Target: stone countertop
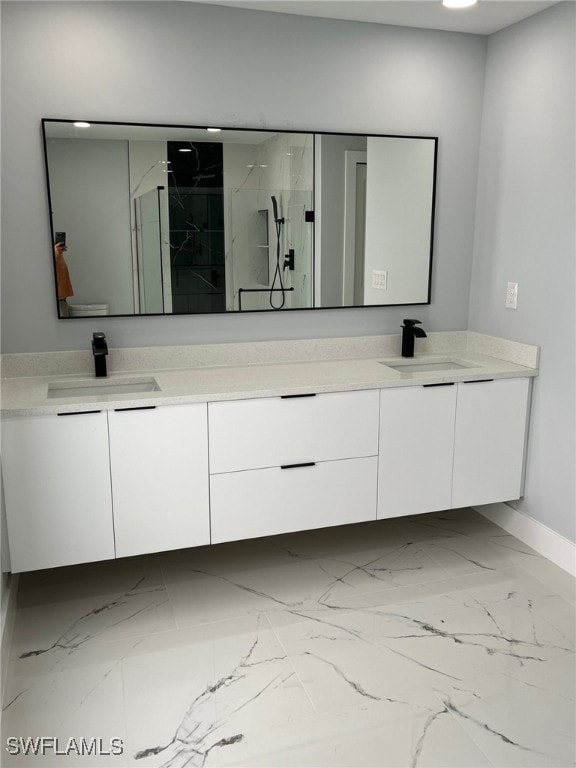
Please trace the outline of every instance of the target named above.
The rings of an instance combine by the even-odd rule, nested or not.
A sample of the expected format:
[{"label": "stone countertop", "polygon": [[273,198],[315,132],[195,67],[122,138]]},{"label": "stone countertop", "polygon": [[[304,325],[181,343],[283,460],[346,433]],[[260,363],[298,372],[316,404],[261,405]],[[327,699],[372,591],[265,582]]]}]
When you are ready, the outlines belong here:
[{"label": "stone countertop", "polygon": [[[415,355],[414,363],[441,362],[445,360],[458,360],[470,367],[449,370],[401,372],[380,362],[401,363],[410,362],[394,355],[311,361],[297,361],[191,367],[187,369],[151,369],[113,373],[104,379],[99,379],[83,374],[11,377],[2,380],[2,417],[52,414],[150,406],[208,402],[285,395],[320,393],[491,379],[536,376],[539,369],[467,349]],[[48,397],[48,385],[56,383],[68,386],[80,384],[132,383],[143,378],[154,378],[160,388],[156,391],[122,394],[103,394],[83,396]]]}]

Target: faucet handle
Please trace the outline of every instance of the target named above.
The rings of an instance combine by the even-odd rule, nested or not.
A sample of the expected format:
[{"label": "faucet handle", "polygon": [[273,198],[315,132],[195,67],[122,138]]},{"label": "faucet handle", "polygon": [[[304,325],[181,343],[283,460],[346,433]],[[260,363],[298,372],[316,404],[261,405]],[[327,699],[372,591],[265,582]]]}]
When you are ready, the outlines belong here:
[{"label": "faucet handle", "polygon": [[420,321],[416,319],[404,319],[403,321],[404,327],[411,327],[417,324],[422,324],[422,321]]},{"label": "faucet handle", "polygon": [[108,350],[107,346],[106,337],[103,332],[94,332],[92,339],[92,348],[94,353],[97,350],[99,354],[108,354]]}]

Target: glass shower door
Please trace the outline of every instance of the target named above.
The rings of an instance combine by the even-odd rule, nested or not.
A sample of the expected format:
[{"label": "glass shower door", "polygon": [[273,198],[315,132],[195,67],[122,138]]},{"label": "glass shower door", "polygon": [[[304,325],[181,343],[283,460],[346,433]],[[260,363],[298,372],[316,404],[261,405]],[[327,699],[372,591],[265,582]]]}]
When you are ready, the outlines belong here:
[{"label": "glass shower door", "polygon": [[157,187],[135,199],[137,261],[140,314],[163,314],[172,312],[171,285],[169,263],[169,251],[165,242],[168,230],[167,223],[167,200],[165,187]]}]

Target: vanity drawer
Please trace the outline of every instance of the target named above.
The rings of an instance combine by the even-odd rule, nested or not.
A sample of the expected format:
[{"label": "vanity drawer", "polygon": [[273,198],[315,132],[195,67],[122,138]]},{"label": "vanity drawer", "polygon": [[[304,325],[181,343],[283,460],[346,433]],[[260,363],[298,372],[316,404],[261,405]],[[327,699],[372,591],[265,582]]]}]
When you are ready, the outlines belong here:
[{"label": "vanity drawer", "polygon": [[295,463],[325,461],[377,455],[378,449],[379,391],[373,390],[331,393],[308,396],[282,397],[213,403],[209,404],[210,470],[211,474],[278,466]]},{"label": "vanity drawer", "polygon": [[279,467],[214,475],[211,478],[211,542],[216,543],[372,520],[376,520],[377,457],[370,457],[318,463],[311,466],[302,466],[283,469]]}]

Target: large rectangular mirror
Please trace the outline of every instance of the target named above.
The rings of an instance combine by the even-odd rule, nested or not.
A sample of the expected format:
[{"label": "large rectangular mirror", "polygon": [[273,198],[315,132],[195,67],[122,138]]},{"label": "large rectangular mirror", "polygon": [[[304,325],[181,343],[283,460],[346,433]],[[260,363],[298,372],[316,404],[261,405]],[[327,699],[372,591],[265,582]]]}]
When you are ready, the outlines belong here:
[{"label": "large rectangular mirror", "polygon": [[186,314],[381,305],[425,304],[430,302],[437,147],[435,137],[374,136],[134,124],[42,120],[52,229],[51,247],[60,317]]}]

